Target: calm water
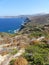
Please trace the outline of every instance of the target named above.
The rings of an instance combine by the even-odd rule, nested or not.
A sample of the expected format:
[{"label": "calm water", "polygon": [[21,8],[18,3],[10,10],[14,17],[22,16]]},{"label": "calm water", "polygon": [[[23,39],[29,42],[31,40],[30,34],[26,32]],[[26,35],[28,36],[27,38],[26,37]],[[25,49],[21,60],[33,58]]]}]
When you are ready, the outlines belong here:
[{"label": "calm water", "polygon": [[25,18],[0,18],[0,32],[10,32],[18,29],[22,26],[20,25],[23,24],[25,20]]}]

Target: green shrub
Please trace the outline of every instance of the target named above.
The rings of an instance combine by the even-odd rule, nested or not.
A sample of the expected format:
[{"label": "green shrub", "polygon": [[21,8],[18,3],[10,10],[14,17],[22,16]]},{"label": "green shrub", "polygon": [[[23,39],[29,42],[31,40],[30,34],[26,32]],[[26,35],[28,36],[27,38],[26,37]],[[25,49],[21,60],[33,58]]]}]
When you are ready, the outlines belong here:
[{"label": "green shrub", "polygon": [[11,53],[11,54],[15,55],[13,54],[16,54],[18,50],[17,49],[13,49]]},{"label": "green shrub", "polygon": [[27,49],[26,47],[26,51],[23,55],[28,61],[30,64],[31,65],[45,65],[49,63],[49,58],[48,60],[49,54],[49,47],[46,47],[49,45],[45,44],[40,44],[36,45],[30,45]]},{"label": "green shrub", "polygon": [[14,65],[14,63],[16,59],[12,59],[10,62],[10,65]]}]

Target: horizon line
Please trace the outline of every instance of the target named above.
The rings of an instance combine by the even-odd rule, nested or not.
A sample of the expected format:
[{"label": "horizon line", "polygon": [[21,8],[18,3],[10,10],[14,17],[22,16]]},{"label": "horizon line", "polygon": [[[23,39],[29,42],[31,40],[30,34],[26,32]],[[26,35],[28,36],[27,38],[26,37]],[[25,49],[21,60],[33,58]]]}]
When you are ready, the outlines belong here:
[{"label": "horizon line", "polygon": [[42,15],[49,14],[49,13],[37,13],[33,14],[28,14],[16,15],[1,15],[0,17],[16,17],[25,16],[29,16],[38,15]]}]

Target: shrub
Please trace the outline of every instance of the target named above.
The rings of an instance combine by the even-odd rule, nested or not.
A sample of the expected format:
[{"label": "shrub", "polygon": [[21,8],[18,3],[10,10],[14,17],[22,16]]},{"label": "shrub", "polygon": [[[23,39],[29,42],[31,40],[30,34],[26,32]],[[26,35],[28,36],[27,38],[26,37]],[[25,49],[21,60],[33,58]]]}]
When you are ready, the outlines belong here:
[{"label": "shrub", "polygon": [[13,55],[17,53],[17,49],[12,49],[14,50],[10,53],[12,54],[13,54]]},{"label": "shrub", "polygon": [[12,59],[10,62],[10,65],[14,65],[14,63],[16,59]]},{"label": "shrub", "polygon": [[28,61],[24,58],[22,57],[20,57],[16,59],[14,63],[14,65],[28,65]]},{"label": "shrub", "polygon": [[47,47],[47,44],[38,44],[36,45],[30,45],[27,49],[26,47],[26,51],[23,55],[28,61],[30,64],[31,65],[45,65],[49,63],[49,58],[48,60],[49,52],[49,47]]}]

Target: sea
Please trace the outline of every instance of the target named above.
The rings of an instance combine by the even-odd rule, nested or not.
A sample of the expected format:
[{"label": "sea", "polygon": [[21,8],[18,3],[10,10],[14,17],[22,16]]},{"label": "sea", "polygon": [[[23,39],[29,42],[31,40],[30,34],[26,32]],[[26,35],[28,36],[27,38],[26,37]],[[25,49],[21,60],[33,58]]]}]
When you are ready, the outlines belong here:
[{"label": "sea", "polygon": [[24,22],[26,18],[24,17],[17,17],[15,18],[0,18],[0,32],[6,32],[13,33],[17,33],[15,32],[19,30],[21,26]]}]

